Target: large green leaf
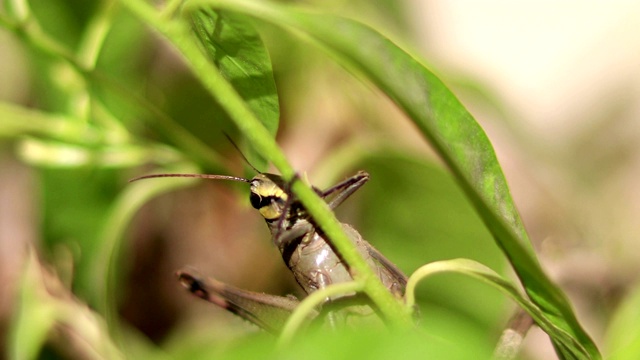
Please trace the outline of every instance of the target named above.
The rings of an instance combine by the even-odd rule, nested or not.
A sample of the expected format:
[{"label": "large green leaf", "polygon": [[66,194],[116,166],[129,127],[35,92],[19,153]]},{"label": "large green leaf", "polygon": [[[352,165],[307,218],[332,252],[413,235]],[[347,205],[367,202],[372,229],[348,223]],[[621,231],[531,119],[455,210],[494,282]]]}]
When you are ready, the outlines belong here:
[{"label": "large green leaf", "polygon": [[[569,332],[585,347],[592,358],[601,358],[596,346],[579,324],[565,295],[547,276],[538,263],[512,199],[505,179],[491,144],[483,130],[450,90],[428,69],[412,56],[376,31],[358,22],[324,13],[310,12],[273,4],[244,1],[208,1],[202,2],[246,14],[301,33],[320,45],[345,66],[357,72],[376,85],[404,111],[443,159],[493,235],[495,240],[509,260],[529,296],[555,325]],[[551,336],[562,358],[582,358],[581,354],[569,352]]]},{"label": "large green leaf", "polygon": [[[192,14],[193,27],[198,39],[210,61],[217,67],[222,75],[235,89],[256,116],[274,137],[277,131],[279,118],[279,107],[277,90],[275,85],[270,58],[258,34],[251,24],[236,14],[222,11],[218,12],[210,9],[205,9]],[[260,168],[266,167],[266,160],[252,149],[248,154],[251,162]]]}]

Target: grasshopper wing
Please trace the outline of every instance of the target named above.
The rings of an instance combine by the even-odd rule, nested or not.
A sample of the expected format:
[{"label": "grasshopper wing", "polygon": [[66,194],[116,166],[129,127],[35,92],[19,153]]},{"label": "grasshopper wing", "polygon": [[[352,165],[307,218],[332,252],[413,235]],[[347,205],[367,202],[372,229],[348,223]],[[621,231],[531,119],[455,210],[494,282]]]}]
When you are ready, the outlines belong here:
[{"label": "grasshopper wing", "polygon": [[[396,296],[403,296],[406,286],[408,278],[395,264],[388,259],[379,251],[370,244],[364,240],[362,240],[370,257],[376,262],[381,265],[390,277],[390,284],[384,283]],[[383,277],[379,274],[380,278],[385,282]]]}]

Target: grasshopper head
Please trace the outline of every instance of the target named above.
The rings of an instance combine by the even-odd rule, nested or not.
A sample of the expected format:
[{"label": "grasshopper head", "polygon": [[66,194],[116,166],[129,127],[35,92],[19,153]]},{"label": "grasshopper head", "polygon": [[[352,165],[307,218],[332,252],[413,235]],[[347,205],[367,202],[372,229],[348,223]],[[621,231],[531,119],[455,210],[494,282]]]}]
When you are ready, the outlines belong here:
[{"label": "grasshopper head", "polygon": [[253,178],[250,182],[251,186],[250,202],[255,209],[259,210],[260,214],[269,222],[277,220],[282,216],[288,196],[286,192],[283,188],[285,183],[281,177],[277,175],[266,173],[260,173]]},{"label": "grasshopper head", "polygon": [[284,189],[285,185],[285,181],[278,175],[266,173],[260,173],[251,180],[239,177],[223,175],[195,174],[157,174],[141,176],[130,180],[130,182],[145,179],[163,177],[182,177],[227,180],[245,182],[250,183],[251,187],[250,201],[253,207],[258,210],[261,214],[268,222],[272,222],[280,218],[285,210],[284,208],[288,199],[288,195]]}]

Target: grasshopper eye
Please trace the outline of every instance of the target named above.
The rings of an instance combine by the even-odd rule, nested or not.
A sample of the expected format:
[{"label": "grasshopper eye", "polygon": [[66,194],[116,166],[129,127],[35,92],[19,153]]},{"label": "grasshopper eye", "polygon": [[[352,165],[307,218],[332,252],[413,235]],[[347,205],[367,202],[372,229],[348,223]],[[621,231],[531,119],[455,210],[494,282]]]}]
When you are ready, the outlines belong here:
[{"label": "grasshopper eye", "polygon": [[251,191],[250,198],[250,202],[253,208],[254,207],[255,209],[259,209],[263,206],[262,202],[262,198],[259,194],[252,192]]}]

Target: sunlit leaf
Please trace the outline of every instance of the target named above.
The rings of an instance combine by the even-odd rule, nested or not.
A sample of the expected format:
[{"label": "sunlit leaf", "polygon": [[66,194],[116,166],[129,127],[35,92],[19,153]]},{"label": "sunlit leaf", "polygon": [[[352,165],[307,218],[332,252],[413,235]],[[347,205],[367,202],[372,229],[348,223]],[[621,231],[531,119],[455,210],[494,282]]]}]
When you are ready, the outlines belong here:
[{"label": "sunlit leaf", "polygon": [[33,165],[58,168],[95,167],[114,168],[139,166],[150,162],[165,163],[171,160],[177,160],[177,154],[167,148],[154,148],[147,146],[143,147],[130,144],[118,144],[95,147],[89,147],[55,141],[29,137],[19,143],[18,153],[22,160]]},{"label": "sunlit leaf", "polygon": [[[206,54],[221,73],[233,86],[238,93],[247,103],[252,111],[273,136],[277,133],[279,118],[279,108],[278,97],[269,56],[258,34],[250,23],[237,14],[207,9],[196,12],[191,16],[195,32]],[[266,160],[253,151],[248,154],[253,165],[263,169],[266,167]]]}]

